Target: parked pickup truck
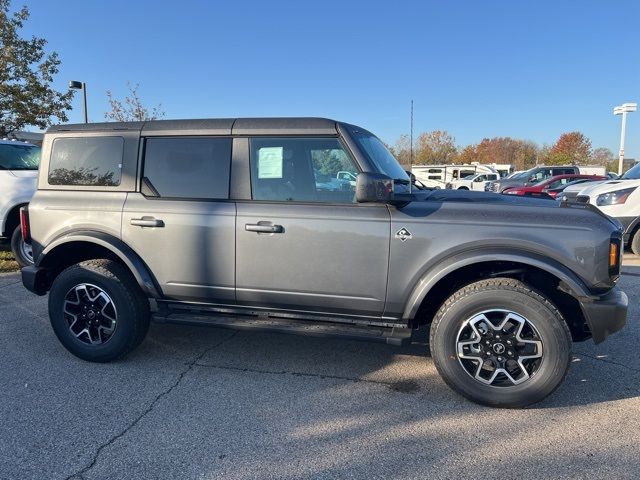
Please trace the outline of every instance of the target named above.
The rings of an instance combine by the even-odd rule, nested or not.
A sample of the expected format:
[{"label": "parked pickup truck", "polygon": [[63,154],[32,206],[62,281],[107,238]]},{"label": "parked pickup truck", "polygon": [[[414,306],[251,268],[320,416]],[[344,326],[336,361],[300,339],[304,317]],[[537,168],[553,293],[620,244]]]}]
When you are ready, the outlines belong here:
[{"label": "parked pickup truck", "polygon": [[485,191],[488,183],[500,179],[499,174],[495,173],[484,173],[480,174],[469,175],[459,180],[453,180],[445,185],[447,189],[475,190],[480,191]]},{"label": "parked pickup truck", "polygon": [[[440,375],[454,390],[476,402],[497,407],[521,407],[540,401],[560,386],[571,363],[572,341],[603,341],[626,324],[627,297],[616,285],[620,274],[622,225],[587,204],[562,206],[548,201],[469,191],[414,189],[406,172],[375,135],[360,127],[323,118],[241,118],[68,125],[52,126],[45,135],[37,192],[22,213],[23,236],[32,243],[35,265],[21,270],[24,287],[42,296],[49,292],[48,308],[52,329],[68,351],[85,360],[104,363],[124,356],[144,340],[150,321],[215,325],[221,327],[339,336],[398,344],[409,342],[416,329],[429,328],[430,354]],[[338,172],[351,172],[356,181],[326,189],[326,178],[337,178]]]}]

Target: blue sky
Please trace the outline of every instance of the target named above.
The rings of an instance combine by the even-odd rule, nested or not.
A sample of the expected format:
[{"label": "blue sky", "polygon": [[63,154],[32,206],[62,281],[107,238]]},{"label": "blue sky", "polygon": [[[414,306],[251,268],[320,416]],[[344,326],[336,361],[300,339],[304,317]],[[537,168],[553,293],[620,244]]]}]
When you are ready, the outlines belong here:
[{"label": "blue sky", "polygon": [[[540,1],[352,1],[171,1],[106,1],[62,2],[14,0],[13,7],[26,3],[33,13],[25,32],[45,37],[63,60],[58,86],[64,89],[68,80],[75,79],[88,82],[90,120],[102,121],[107,107],[105,90],[111,89],[117,97],[126,93],[126,81],[141,83],[139,92],[146,104],[162,103],[168,118],[258,116],[326,116],[365,126],[390,143],[409,130],[409,101],[415,99],[415,132],[445,128],[463,145],[493,136],[510,136],[550,144],[564,131],[580,130],[592,139],[594,147],[605,146],[617,153],[621,119],[612,115],[612,107],[627,101],[640,101],[640,2],[594,0]],[[626,151],[628,157],[640,158],[640,112],[629,116]],[[70,122],[82,121],[81,96],[76,96]]]}]

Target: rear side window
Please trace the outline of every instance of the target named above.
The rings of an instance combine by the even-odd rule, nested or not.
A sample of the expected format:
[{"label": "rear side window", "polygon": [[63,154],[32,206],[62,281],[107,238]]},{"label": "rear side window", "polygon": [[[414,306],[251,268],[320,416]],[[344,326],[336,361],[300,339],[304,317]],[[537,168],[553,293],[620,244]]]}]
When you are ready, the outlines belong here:
[{"label": "rear side window", "polygon": [[120,185],[124,142],[123,137],[82,137],[70,138],[58,138],[54,140],[49,167],[48,181],[50,185],[69,185],[92,186],[116,186]]},{"label": "rear side window", "polygon": [[144,175],[161,197],[193,199],[227,199],[229,195],[229,185],[232,142],[230,138],[147,138],[145,148]]}]

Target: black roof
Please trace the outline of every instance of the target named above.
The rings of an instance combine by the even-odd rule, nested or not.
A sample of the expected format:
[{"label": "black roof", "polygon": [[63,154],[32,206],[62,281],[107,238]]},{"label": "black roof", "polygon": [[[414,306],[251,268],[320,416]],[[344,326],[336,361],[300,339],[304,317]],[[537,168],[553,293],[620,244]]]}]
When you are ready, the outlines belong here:
[{"label": "black roof", "polygon": [[337,134],[337,122],[331,119],[310,117],[286,117],[284,118],[247,118],[225,119],[195,119],[173,120],[155,120],[143,122],[110,122],[57,125],[49,128],[47,133],[62,132],[132,131],[138,131],[147,136],[174,134],[178,132],[183,135],[250,135],[307,134],[316,135]]}]

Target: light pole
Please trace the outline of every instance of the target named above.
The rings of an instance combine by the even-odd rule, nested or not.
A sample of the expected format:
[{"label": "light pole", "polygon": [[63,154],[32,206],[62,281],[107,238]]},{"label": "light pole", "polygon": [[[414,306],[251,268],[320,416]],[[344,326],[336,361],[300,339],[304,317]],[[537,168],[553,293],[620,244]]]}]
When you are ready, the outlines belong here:
[{"label": "light pole", "polygon": [[622,115],[621,134],[619,156],[618,175],[622,175],[623,164],[624,158],[624,147],[626,124],[626,119],[627,113],[631,112],[635,112],[637,109],[637,103],[625,103],[621,105],[614,108],[613,111],[614,115]]},{"label": "light pole", "polygon": [[84,123],[88,123],[87,102],[86,83],[78,81],[69,81],[69,88],[72,89],[83,90],[83,97],[84,117]]}]

